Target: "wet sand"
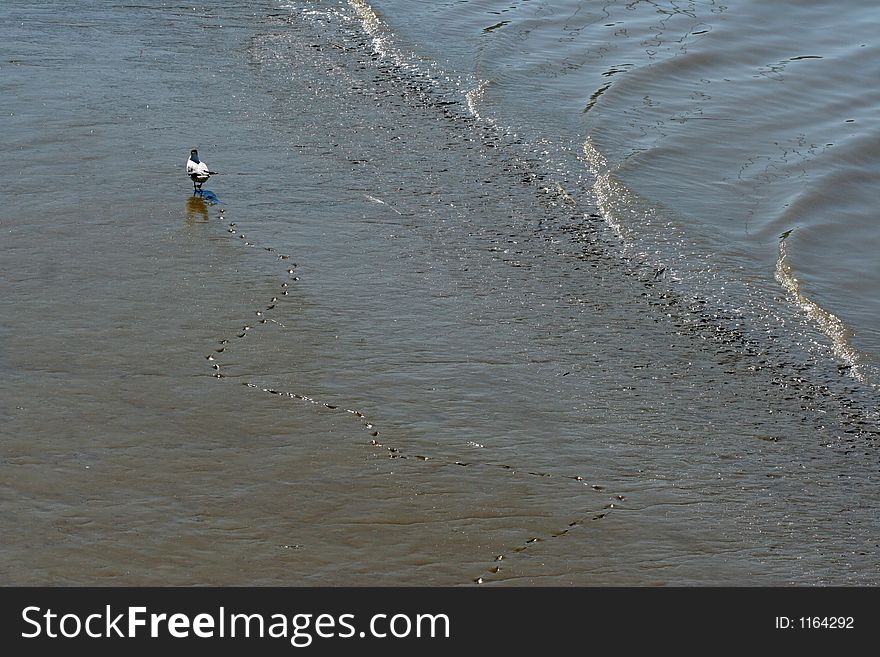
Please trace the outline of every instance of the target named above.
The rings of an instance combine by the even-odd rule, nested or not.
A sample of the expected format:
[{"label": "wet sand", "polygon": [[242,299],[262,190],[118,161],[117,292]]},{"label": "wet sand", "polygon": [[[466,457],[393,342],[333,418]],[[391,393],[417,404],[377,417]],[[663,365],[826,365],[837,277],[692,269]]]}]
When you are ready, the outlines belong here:
[{"label": "wet sand", "polygon": [[[0,216],[5,293],[0,300],[0,412],[2,487],[0,578],[6,584],[198,584],[647,585],[868,584],[876,582],[876,426],[870,418],[872,396],[806,352],[787,351],[728,309],[716,307],[628,257],[582,187],[543,168],[531,145],[476,119],[420,75],[377,57],[369,34],[355,22],[334,23],[275,10],[102,8],[75,5],[59,16],[16,3],[2,10],[27,18],[22,27],[7,21],[3,36],[22,51],[5,84],[4,129],[15,138],[1,183],[10,193]],[[207,184],[223,205],[195,202],[182,165],[194,146],[218,174]],[[193,80],[189,56],[222,40],[226,46],[202,75]],[[48,33],[57,34],[57,59],[38,61]],[[210,120],[188,113],[191,107],[210,107]],[[91,49],[95,34],[105,35],[105,51]]]}]

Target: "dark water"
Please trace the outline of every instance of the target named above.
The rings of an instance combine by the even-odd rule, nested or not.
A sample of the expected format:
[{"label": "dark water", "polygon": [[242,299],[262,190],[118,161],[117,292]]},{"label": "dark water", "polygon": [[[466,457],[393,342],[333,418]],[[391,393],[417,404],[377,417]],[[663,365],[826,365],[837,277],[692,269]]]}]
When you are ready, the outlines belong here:
[{"label": "dark water", "polygon": [[[443,61],[480,87],[478,110],[484,117],[582,156],[599,179],[595,191],[606,213],[635,250],[694,275],[721,272],[727,297],[731,278],[748,279],[755,287],[750,304],[785,289],[789,300],[825,335],[813,349],[829,345],[835,358],[852,366],[854,377],[876,384],[880,352],[876,287],[880,281],[876,252],[880,245],[875,204],[880,168],[875,155],[880,135],[880,93],[866,82],[880,75],[877,35],[880,11],[862,2],[619,2],[389,2],[374,3],[402,48]],[[550,148],[546,158],[570,172],[580,166]],[[778,236],[789,231],[786,254],[780,254]]]},{"label": "dark water", "polygon": [[[651,178],[648,167],[617,174],[628,142],[600,109],[611,88],[585,114],[584,83],[573,94],[522,71],[508,81],[486,71],[531,67],[562,52],[535,47],[493,55],[479,40],[504,34],[494,3],[350,3],[146,4],[10,3],[0,7],[0,110],[4,146],[0,318],[0,482],[2,486],[0,576],[5,583],[444,584],[875,584],[878,580],[877,399],[866,357],[848,358],[774,277],[779,256],[778,227],[767,221],[763,261],[716,224],[688,220],[688,211],[637,183]],[[206,184],[223,204],[193,200],[183,165],[192,146],[218,174]],[[798,269],[799,227],[783,244]],[[551,11],[545,3],[521,3],[511,11]],[[692,197],[710,184],[694,179]]]}]

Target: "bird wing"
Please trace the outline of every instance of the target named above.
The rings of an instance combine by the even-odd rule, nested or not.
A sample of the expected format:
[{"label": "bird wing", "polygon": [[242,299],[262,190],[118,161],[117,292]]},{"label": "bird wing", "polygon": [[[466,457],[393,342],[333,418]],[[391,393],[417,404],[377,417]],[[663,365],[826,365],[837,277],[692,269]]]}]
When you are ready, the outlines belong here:
[{"label": "bird wing", "polygon": [[196,163],[191,160],[187,162],[187,174],[190,175],[196,174],[201,175],[210,175],[207,165],[203,162]]}]

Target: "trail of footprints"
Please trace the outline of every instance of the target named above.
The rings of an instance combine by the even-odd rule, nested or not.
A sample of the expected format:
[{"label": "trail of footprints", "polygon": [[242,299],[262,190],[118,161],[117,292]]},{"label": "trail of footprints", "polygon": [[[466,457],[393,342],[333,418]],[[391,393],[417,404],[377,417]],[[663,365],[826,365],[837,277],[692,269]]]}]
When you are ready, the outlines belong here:
[{"label": "trail of footprints", "polygon": [[[443,457],[436,457],[419,454],[410,454],[397,447],[383,444],[379,440],[380,433],[370,419],[361,411],[334,404],[300,393],[264,387],[251,382],[242,382],[244,386],[264,393],[321,407],[328,410],[353,416],[370,435],[370,445],[377,449],[384,449],[391,459],[410,459],[433,462],[452,467],[481,468],[489,470],[502,470],[514,475],[543,478],[552,478],[572,480],[597,492],[605,492],[605,487],[598,484],[589,484],[579,475],[563,475],[539,471],[525,470],[506,464],[453,460]],[[213,377],[220,379],[225,378],[220,361],[223,355],[239,341],[246,339],[256,327],[272,322],[284,327],[281,323],[266,315],[277,309],[281,297],[288,295],[290,284],[300,279],[296,275],[297,264],[289,261],[289,256],[277,252],[273,247],[260,247],[249,240],[246,235],[239,233],[235,222],[229,222],[227,232],[232,236],[237,235],[245,246],[257,248],[274,255],[277,261],[285,263],[287,279],[280,284],[279,296],[272,296],[266,305],[255,311],[255,325],[245,324],[236,332],[234,337],[221,339],[212,353],[206,356],[211,368]],[[601,520],[624,499],[624,495],[614,495],[601,511],[593,510],[569,522],[566,527],[548,535],[531,537],[521,544],[495,557],[494,564],[472,580],[476,585],[489,581],[502,570],[502,561],[527,550],[536,543],[563,537],[576,528]]]},{"label": "trail of footprints", "polygon": [[[709,343],[722,346],[726,368],[732,369],[740,359],[754,371],[772,367],[772,356],[747,337],[739,327],[737,315],[710,313],[706,300],[681,296],[665,278],[665,269],[655,269],[644,263],[630,262],[628,274],[639,278],[647,290],[643,296],[648,305],[658,307],[666,312],[665,318],[684,334],[693,334]],[[583,248],[580,258],[589,262],[591,267],[615,264],[614,248],[606,248],[602,217],[597,213],[582,214],[571,210],[578,202],[560,183],[549,184],[545,176],[534,168],[537,163],[515,153],[513,160],[503,163],[502,171],[519,176],[522,183],[534,187],[549,212],[547,218],[540,221],[535,236],[552,229],[572,234],[573,240]],[[447,466],[503,470],[515,475],[534,477],[565,479],[607,496],[604,486],[586,483],[581,476],[522,470],[509,465],[485,462],[466,462],[419,454],[410,454],[397,447],[383,444],[372,421],[359,411],[319,400],[304,394],[264,387],[247,381],[244,385],[267,394],[314,405],[328,410],[353,416],[370,435],[370,446],[386,452],[389,458],[429,461]],[[395,66],[376,62],[377,55],[373,52],[370,57],[379,69],[375,80],[377,88],[390,81],[397,85],[386,95],[413,94],[424,103],[437,105],[448,119],[481,128],[480,139],[485,146],[502,151],[515,150],[518,139],[506,135],[494,125],[482,125],[455,105],[436,101],[436,89],[423,79],[402,80]],[[587,527],[602,520],[624,500],[624,495],[609,495],[603,508],[585,512],[554,533],[531,537],[496,557],[491,566],[472,580],[478,584],[492,581],[502,571],[505,561],[542,542],[560,539],[579,527]],[[801,377],[811,364],[786,363],[772,379],[773,383],[798,390],[810,397],[829,397],[831,393],[828,386],[807,383]],[[245,325],[230,339],[222,339],[212,355],[207,356],[216,378],[224,377],[218,359],[238,340],[245,339],[256,326]],[[281,324],[267,315],[276,309],[279,298],[273,296],[265,306],[255,312],[257,326],[272,322]],[[230,223],[227,231],[249,247],[262,248],[282,262],[289,258],[268,247],[258,247],[237,231],[236,224]],[[286,296],[291,283],[296,281],[296,263],[291,263],[285,267],[289,278],[282,283],[279,296]],[[358,48],[372,50],[363,34],[359,40],[350,35]],[[857,402],[847,399],[843,406],[855,406]],[[662,312],[656,321],[664,317]]]}]

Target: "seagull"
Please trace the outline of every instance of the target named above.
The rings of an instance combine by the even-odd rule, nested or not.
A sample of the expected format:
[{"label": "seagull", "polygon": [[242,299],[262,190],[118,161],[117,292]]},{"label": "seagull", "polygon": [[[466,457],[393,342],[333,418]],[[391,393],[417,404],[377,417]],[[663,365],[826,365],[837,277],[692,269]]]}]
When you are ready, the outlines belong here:
[{"label": "seagull", "polygon": [[210,176],[218,172],[209,170],[207,165],[199,159],[197,149],[192,149],[189,159],[186,165],[186,171],[194,185],[194,193],[201,192],[202,184],[208,180]]}]

